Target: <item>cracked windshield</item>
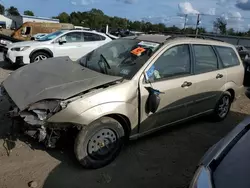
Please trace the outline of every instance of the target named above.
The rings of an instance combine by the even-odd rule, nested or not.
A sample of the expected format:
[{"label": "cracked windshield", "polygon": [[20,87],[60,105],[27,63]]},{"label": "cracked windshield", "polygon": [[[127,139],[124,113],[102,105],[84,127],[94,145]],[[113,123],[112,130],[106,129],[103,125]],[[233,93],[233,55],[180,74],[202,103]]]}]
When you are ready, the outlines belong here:
[{"label": "cracked windshield", "polygon": [[0,188],[77,188],[81,187],[92,188],[104,187],[139,188],[165,187],[172,188],[249,188],[250,156],[250,71],[250,0],[158,0],[154,2],[137,0],[0,0]]}]

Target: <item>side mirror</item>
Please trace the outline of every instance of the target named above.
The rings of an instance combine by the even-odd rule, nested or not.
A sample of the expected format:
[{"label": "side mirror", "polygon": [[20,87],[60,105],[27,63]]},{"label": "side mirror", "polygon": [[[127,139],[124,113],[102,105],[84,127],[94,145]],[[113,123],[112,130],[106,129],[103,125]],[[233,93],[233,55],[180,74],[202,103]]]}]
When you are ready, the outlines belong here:
[{"label": "side mirror", "polygon": [[155,113],[157,110],[159,106],[160,102],[160,96],[159,96],[161,92],[150,87],[145,88],[149,91],[149,96],[147,102],[147,106],[145,107],[147,107],[146,111],[149,112]]},{"label": "side mirror", "polygon": [[59,38],[58,43],[61,45],[67,42],[65,38]]}]

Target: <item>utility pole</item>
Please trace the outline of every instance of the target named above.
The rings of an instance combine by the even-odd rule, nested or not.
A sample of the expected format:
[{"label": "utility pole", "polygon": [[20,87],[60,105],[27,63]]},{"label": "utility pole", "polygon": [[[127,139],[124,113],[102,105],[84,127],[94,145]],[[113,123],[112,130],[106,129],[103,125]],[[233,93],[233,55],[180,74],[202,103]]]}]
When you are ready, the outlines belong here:
[{"label": "utility pole", "polygon": [[200,22],[200,14],[198,14],[197,17],[196,30],[196,36],[197,38],[199,27],[198,29]]},{"label": "utility pole", "polygon": [[187,18],[188,15],[186,13],[185,18],[184,26],[183,30],[185,31],[186,28]]}]

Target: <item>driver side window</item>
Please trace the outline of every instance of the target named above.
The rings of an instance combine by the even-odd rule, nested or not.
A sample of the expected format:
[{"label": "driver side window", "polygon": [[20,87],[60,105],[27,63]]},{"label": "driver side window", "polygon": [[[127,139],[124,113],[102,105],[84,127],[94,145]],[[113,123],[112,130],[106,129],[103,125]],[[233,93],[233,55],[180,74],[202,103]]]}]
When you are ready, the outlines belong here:
[{"label": "driver side window", "polygon": [[150,81],[154,81],[181,76],[191,74],[191,60],[190,56],[189,45],[185,44],[181,45],[178,45],[166,50],[156,61],[152,67],[151,67],[147,73],[148,76]]},{"label": "driver side window", "polygon": [[62,40],[68,43],[80,42],[84,42],[84,38],[82,36],[81,32],[72,32],[68,33],[61,37]]}]

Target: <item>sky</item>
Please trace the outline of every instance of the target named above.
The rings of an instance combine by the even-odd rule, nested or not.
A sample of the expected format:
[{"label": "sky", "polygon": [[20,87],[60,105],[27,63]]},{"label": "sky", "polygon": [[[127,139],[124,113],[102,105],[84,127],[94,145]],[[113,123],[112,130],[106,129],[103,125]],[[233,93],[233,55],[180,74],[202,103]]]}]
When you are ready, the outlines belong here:
[{"label": "sky", "polygon": [[250,0],[191,0],[187,1],[175,0],[0,0],[0,1],[5,7],[14,6],[18,8],[21,14],[25,10],[31,10],[38,16],[48,17],[57,16],[59,13],[64,12],[70,13],[74,11],[87,11],[93,8],[101,9],[106,14],[110,16],[117,16],[127,18],[131,20],[140,20],[149,21],[153,23],[163,23],[169,26],[175,25],[183,28],[185,20],[185,15],[188,15],[186,20],[187,26],[195,26],[197,18],[197,14],[201,14],[200,21],[200,25],[208,30],[212,30],[213,22],[217,17],[221,17],[228,21],[228,27],[233,28],[238,31],[248,30],[250,27]]}]

